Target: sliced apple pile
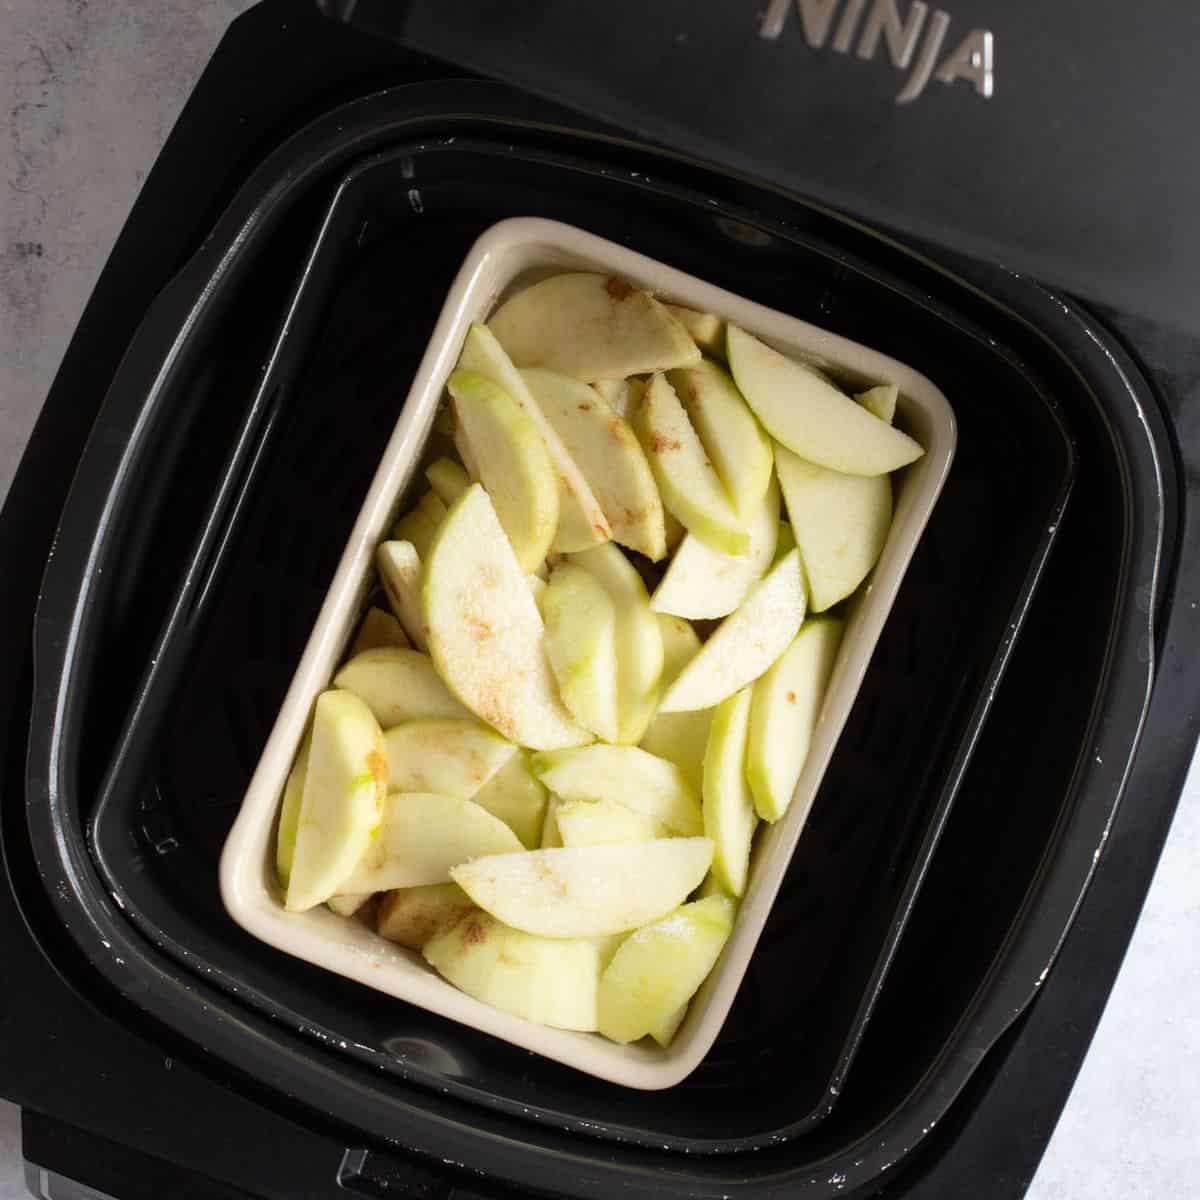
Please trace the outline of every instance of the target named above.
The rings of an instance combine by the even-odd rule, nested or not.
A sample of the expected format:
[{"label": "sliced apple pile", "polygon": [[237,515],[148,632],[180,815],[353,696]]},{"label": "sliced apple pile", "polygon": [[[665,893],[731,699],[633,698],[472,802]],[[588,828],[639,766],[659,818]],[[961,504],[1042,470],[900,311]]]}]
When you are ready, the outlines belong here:
[{"label": "sliced apple pile", "polygon": [[755,830],[787,812],[803,771],[843,639],[841,603],[861,589],[888,541],[893,473],[923,452],[894,422],[904,402],[890,382],[850,396],[826,373],[787,356],[716,314],[668,304],[623,279],[581,271],[551,276],[520,290],[466,335],[419,493],[376,553],[379,589],[304,737],[281,798],[275,861],[285,907],[295,911],[323,904],[413,951],[467,995],[521,1018],[628,1042],[646,1037],[668,1046],[731,933],[738,901],[752,885]]}]

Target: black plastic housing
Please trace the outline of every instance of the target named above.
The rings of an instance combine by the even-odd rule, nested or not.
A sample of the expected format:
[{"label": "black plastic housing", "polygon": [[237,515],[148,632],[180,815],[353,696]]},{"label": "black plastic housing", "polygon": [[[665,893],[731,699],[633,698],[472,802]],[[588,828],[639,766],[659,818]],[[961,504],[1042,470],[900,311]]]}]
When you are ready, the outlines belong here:
[{"label": "black plastic housing", "polygon": [[[1094,865],[1137,739],[1151,680],[1159,557],[1173,484],[1163,429],[1140,378],[1110,337],[1068,303],[998,269],[944,268],[850,222],[665,154],[532,122],[528,104],[485,86],[457,84],[380,95],[325,118],[267,160],[198,255],[150,314],[122,367],[75,483],[47,575],[38,619],[37,678],[26,784],[31,844],[52,905],[95,967],[146,1011],[243,1071],[374,1137],[483,1170],[492,1180],[599,1197],[613,1191],[817,1195],[876,1182],[940,1120],[984,1053],[1034,994]],[[906,358],[957,397],[938,347],[881,327],[853,291],[860,261],[896,281],[895,303],[951,313],[1013,355],[1070,427],[1079,456],[1074,495],[1022,636],[1016,643],[905,937],[836,1110],[814,1133],[752,1154],[698,1158],[588,1141],[428,1090],[414,1090],[297,1037],[178,965],[130,925],[97,873],[83,837],[104,768],[160,626],[145,615],[162,609],[178,587],[177,568],[192,545],[182,528],[204,510],[253,388],[238,389],[271,344],[297,264],[338,167],[391,141],[469,136],[616,160],[610,170],[644,199],[669,188],[693,189],[736,215],[737,226],[691,229],[731,244],[721,269],[734,272],[754,226],[826,247],[827,276],[809,291],[805,275],[761,267],[746,292]],[[219,400],[203,407],[211,458],[172,470],[147,510],[167,515],[140,548],[104,498],[154,430],[155,402],[172,393],[172,370]],[[198,848],[216,823],[195,810],[230,804],[230,795],[207,793],[177,807],[172,796],[148,809],[186,822]],[[157,575],[110,587],[95,565],[172,546]],[[585,224],[646,249],[664,229],[633,221],[621,205]],[[986,572],[1008,547],[974,526],[956,551]],[[291,669],[266,652],[244,668],[261,697]],[[1007,434],[1001,391],[974,447],[981,454]],[[1010,458],[991,486],[1025,494],[1027,461]],[[1034,703],[1051,660],[1063,690],[1047,708]],[[218,738],[229,743],[266,716],[250,707]],[[451,239],[421,237],[409,247],[450,260]],[[175,748],[167,757],[180,775],[203,758]],[[314,971],[308,996],[326,996],[337,983]],[[479,181],[472,204],[503,202]],[[196,894],[187,911],[217,919]],[[669,258],[696,271],[683,244]],[[952,690],[947,694],[969,707],[980,695]],[[264,625],[263,647],[288,633]],[[974,658],[956,663],[960,673],[987,668]],[[242,764],[256,756],[250,743],[236,752]],[[200,653],[200,672],[215,669],[211,654]],[[710,259],[699,273],[723,282]],[[150,487],[155,469],[128,485]]]}]

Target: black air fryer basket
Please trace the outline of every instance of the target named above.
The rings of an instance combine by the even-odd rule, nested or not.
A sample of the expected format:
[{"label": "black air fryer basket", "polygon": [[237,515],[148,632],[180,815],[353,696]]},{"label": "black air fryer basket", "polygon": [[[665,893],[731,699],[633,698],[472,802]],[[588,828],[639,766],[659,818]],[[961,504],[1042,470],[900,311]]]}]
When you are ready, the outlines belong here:
[{"label": "black air fryer basket", "polygon": [[[601,1197],[642,1194],[823,1196],[875,1183],[931,1133],[992,1046],[1035,995],[1094,867],[1136,744],[1152,682],[1164,539],[1173,545],[1174,463],[1148,384],[1103,327],[1073,304],[999,268],[944,264],[799,199],[598,130],[494,85],[459,81],[386,90],[325,115],[267,157],[145,320],[109,391],[62,516],[36,616],[36,679],[26,783],[32,849],[53,907],[97,972],[156,1022],[204,1049],[250,1085],[274,1090],[370,1140],[487,1174],[491,1186]],[[909,572],[728,1025],[699,1071],[677,1088],[649,1095],[605,1084],[313,968],[257,943],[226,918],[217,893],[216,859],[450,281],[471,241],[495,220],[523,214],[565,220],[910,362],[950,396],[960,427],[952,475]]]},{"label": "black air fryer basket", "polygon": [[[1021,1107],[1035,1103],[1014,1047],[1031,1027],[1054,1046],[1065,969],[1074,995],[1091,986],[1063,942],[1099,862],[1140,878],[1112,830],[1165,818],[1146,798],[1175,788],[1194,741],[1196,700],[1181,667],[1190,615],[1170,606],[1178,570],[1198,574],[1184,456],[1200,438],[1187,398],[1196,388],[1195,343],[1133,318],[1096,313],[1020,274],[886,234],[795,194],[677,152],[682,147],[794,187],[808,177],[851,208],[994,260],[988,243],[960,235],[971,191],[937,191],[940,174],[962,175],[947,156],[917,181],[899,168],[931,132],[955,155],[968,120],[990,133],[978,188],[1021,188],[1003,106],[934,88],[878,137],[871,100],[828,122],[827,154],[811,162],[781,149],[840,104],[823,86],[851,62],[804,44],[797,10],[773,47],[738,41],[740,11],[663,0],[613,58],[613,17],[515,0],[501,12],[453,1],[324,0],[328,13],[651,132],[668,149],[279,3],[257,6],[223,46],[174,136],[176,180],[157,167],[131,224],[150,244],[186,248],[126,346],[73,477],[38,593],[30,670],[3,690],[1,727],[29,756],[3,755],[2,851],[22,918],[73,1002],[149,1044],[161,1096],[132,1139],[175,1121],[168,1150],[242,1195],[643,1196],[970,1195],[985,1177],[1024,1182]],[[702,1066],[679,1086],[650,1094],[603,1083],[278,953],[233,925],[217,893],[217,858],[456,268],[481,230],[510,215],[564,220],[912,364],[950,397],[960,431],[952,472],[903,585],[730,1018]],[[221,1090],[231,1112],[257,1111],[253,1156],[304,1133],[278,1162],[246,1162],[244,1129],[204,1142],[214,1111],[178,1112],[184,1073]],[[665,91],[647,56],[700,65],[728,46],[744,86],[713,109],[724,65],[692,92]],[[1152,223],[1102,262],[1144,298],[1158,240],[1179,240],[1173,219]],[[815,103],[751,119],[798,60]],[[1065,264],[1094,229],[1073,221],[1050,180]],[[89,1098],[59,1105],[73,1123],[125,1138]],[[54,515],[25,470],[12,492],[49,531]],[[871,89],[893,86],[885,64],[850,64]],[[33,571],[13,572],[0,602],[31,593]],[[1083,924],[1117,912],[1093,887]],[[984,1144],[965,1176],[950,1147]],[[994,14],[1002,46],[1015,44],[1007,12]],[[17,543],[11,519],[0,526],[0,554]],[[1111,330],[1135,344],[1149,380]],[[207,200],[181,204],[181,179]]]}]

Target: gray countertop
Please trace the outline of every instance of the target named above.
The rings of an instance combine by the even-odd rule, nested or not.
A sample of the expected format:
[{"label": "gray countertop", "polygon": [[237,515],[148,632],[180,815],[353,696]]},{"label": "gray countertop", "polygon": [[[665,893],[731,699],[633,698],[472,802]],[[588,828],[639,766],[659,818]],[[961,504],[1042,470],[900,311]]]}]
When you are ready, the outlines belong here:
[{"label": "gray countertop", "polygon": [[[6,184],[0,207],[0,495],[5,494],[30,429],[93,284],[147,171],[224,27],[249,4],[242,0],[106,0],[0,0],[0,78],[8,127],[0,152]],[[1032,1200],[1159,1200],[1200,1195],[1200,889],[1200,772],[1194,767],[1162,861],[1123,969],[1086,1062],[1029,1195]],[[16,1110],[0,1101],[0,1200],[23,1196]]]}]

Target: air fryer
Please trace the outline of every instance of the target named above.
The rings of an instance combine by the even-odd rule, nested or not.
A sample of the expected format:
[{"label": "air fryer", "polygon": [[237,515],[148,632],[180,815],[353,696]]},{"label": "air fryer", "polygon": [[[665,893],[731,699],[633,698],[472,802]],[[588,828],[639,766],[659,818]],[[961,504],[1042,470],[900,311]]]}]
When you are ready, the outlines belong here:
[{"label": "air fryer", "polygon": [[[6,637],[2,937],[13,970],[2,1085],[26,1109],[25,1152],[37,1181],[68,1177],[112,1195],[1015,1196],[1023,1193],[1072,1080],[1110,986],[1189,764],[1199,709],[1181,657],[1194,634],[1195,610],[1172,601],[1200,571],[1187,520],[1197,355],[1182,281],[1196,232],[1166,207],[1135,213],[1144,177],[1129,181],[1127,210],[1079,226],[1079,192],[1048,171],[1041,187],[1008,202],[1017,134],[1005,104],[1004,48],[1018,35],[936,11],[902,73],[878,4],[859,27],[838,16],[822,40],[799,8],[666,4],[623,24],[621,7],[359,3],[323,12],[267,1],[234,24],[196,90],[148,181],[66,355],[0,522]],[[654,1095],[602,1083],[297,962],[250,939],[222,911],[215,861],[449,282],[470,243],[507,215],[571,222],[911,362],[952,397],[960,448],[728,1025],[701,1068],[679,1087]],[[966,171],[948,159],[949,132],[988,130],[988,164]],[[1193,236],[1151,289],[1161,236]],[[859,84],[862,96],[828,94],[828,80]]]}]

